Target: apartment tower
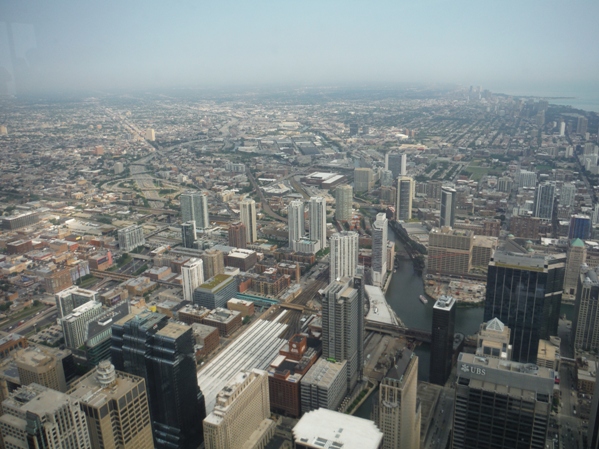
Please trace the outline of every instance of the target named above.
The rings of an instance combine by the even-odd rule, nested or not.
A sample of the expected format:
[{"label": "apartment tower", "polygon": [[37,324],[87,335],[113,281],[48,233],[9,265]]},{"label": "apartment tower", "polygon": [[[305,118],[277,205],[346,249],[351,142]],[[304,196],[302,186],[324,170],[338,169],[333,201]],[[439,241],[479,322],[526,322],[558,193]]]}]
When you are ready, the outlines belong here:
[{"label": "apartment tower", "polygon": [[257,225],[256,204],[254,200],[250,198],[246,198],[240,202],[240,221],[245,225],[246,229],[246,243],[252,243],[256,242],[257,238]]},{"label": "apartment tower", "polygon": [[352,231],[343,231],[332,235],[330,239],[330,282],[346,277],[352,277],[355,275],[358,263],[358,255],[359,237],[357,233]]}]

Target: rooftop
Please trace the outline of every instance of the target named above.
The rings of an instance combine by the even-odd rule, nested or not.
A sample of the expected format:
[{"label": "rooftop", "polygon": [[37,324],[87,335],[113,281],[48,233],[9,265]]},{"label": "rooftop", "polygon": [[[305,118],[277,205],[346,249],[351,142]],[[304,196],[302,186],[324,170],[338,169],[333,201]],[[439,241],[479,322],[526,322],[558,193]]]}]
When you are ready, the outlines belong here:
[{"label": "rooftop", "polygon": [[372,421],[345,414],[322,408],[305,413],[293,429],[293,433],[295,442],[316,448],[341,449],[376,449],[380,447],[383,438],[383,434]]},{"label": "rooftop", "polygon": [[213,277],[207,281],[198,288],[201,288],[211,290],[218,286],[220,284],[230,279],[232,277],[231,276],[223,274],[218,274]]},{"label": "rooftop", "polygon": [[279,349],[287,342],[280,337],[287,329],[288,325],[277,322],[287,313],[283,313],[274,321],[256,320],[248,329],[216,355],[213,359],[200,368],[197,377],[199,386],[204,394],[206,402],[206,414],[212,413],[218,392],[242,370],[261,369],[266,369],[279,353]]},{"label": "rooftop", "polygon": [[456,299],[451,296],[443,295],[442,294],[436,302],[435,301],[434,309],[446,310],[450,310],[454,305],[455,304],[455,300]]},{"label": "rooftop", "polygon": [[114,383],[109,386],[103,386],[98,379],[98,374],[97,369],[95,369],[77,381],[68,392],[68,394],[84,403],[96,408],[100,407],[112,400],[117,400],[133,388],[143,381],[143,378],[115,370],[116,375]]}]

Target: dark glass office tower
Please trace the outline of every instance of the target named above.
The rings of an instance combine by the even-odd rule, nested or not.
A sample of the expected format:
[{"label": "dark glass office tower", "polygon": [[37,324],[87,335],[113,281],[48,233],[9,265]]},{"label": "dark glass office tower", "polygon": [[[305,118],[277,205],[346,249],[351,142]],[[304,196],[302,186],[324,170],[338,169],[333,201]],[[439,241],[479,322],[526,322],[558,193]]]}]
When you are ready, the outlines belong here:
[{"label": "dark glass office tower", "polygon": [[148,393],[152,423],[156,448],[169,449],[196,449],[203,443],[203,420],[206,416],[204,398],[197,384],[192,332],[190,327],[175,323],[169,323],[167,316],[157,313],[145,312],[136,316],[130,315],[115,323],[112,329],[112,361],[116,369],[145,378]]},{"label": "dark glass office tower", "polygon": [[181,227],[182,243],[183,247],[188,248],[194,248],[194,244],[196,240],[196,222],[192,220],[187,222],[182,223]]},{"label": "dark glass office tower", "polygon": [[484,320],[488,321],[496,317],[511,329],[512,357],[514,361],[536,363],[539,339],[547,339],[553,335],[557,335],[557,330],[565,272],[566,258],[565,254],[548,256],[542,255],[515,254],[497,250],[489,263],[485,305]]},{"label": "dark glass office tower", "polygon": [[445,385],[451,373],[452,365],[456,306],[454,297],[442,295],[436,302],[433,309],[432,332],[429,382],[440,385]]}]

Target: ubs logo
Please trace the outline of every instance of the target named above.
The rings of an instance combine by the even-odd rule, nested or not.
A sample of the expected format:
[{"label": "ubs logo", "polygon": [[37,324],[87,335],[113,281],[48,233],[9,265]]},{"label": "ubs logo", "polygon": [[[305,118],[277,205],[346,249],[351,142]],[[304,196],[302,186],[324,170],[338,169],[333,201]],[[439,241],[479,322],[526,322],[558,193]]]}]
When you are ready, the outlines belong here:
[{"label": "ubs logo", "polygon": [[464,364],[460,368],[463,372],[467,373],[471,373],[484,376],[486,373],[486,369],[477,367]]}]

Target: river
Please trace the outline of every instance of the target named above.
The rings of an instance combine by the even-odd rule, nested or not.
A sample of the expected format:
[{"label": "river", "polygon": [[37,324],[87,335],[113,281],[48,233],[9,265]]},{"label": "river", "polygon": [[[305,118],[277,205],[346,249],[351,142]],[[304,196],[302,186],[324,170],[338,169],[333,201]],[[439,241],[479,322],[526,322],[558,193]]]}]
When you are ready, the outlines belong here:
[{"label": "river", "polygon": [[[424,291],[422,276],[414,271],[413,265],[410,259],[400,259],[397,271],[393,276],[386,294],[386,298],[389,304],[407,327],[430,331],[432,324],[432,316],[434,301],[429,300],[428,304],[423,304],[419,301],[419,297]],[[467,336],[477,332],[483,320],[484,308],[482,307],[457,308],[456,315],[455,332],[460,332]],[[419,381],[428,381],[430,365],[430,344],[420,344],[415,351],[419,358],[419,368],[418,377]],[[372,405],[372,397],[379,392],[375,391],[356,412],[356,416],[370,419],[370,413]],[[402,243],[397,239],[393,231],[389,226],[388,233],[389,241],[395,241],[396,249],[403,249]],[[566,314],[568,319],[572,319],[573,305],[563,305],[561,311]]]}]

